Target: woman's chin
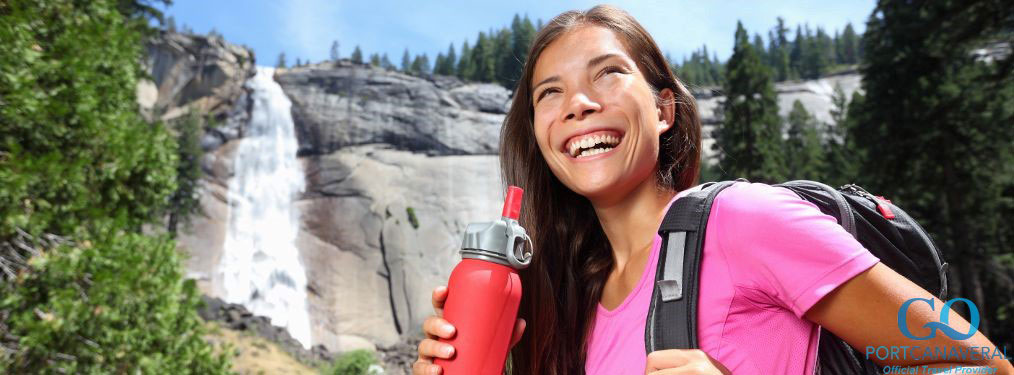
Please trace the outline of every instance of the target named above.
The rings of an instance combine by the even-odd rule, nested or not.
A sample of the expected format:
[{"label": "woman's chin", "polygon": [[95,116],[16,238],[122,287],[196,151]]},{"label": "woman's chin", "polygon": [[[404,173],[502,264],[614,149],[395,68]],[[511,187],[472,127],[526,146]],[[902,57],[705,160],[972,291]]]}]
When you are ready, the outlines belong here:
[{"label": "woman's chin", "polygon": [[620,181],[616,178],[611,176],[588,176],[584,179],[574,183],[572,189],[578,194],[590,199],[615,190],[613,185],[617,185]]}]

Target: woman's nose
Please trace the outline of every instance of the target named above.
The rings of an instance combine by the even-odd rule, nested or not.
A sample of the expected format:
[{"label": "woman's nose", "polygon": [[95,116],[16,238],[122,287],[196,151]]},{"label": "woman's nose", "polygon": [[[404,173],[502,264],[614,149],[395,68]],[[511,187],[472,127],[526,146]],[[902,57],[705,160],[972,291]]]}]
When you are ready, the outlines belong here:
[{"label": "woman's nose", "polygon": [[570,100],[568,109],[566,112],[565,120],[572,120],[580,121],[589,114],[601,109],[601,105],[584,94],[579,92],[573,95]]}]

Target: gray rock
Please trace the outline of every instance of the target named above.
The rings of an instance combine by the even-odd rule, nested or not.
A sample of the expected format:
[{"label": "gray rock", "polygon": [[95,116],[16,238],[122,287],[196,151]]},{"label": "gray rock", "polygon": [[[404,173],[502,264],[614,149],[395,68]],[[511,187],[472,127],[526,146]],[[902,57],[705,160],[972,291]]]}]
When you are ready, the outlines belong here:
[{"label": "gray rock", "polygon": [[292,112],[300,142],[300,155],[323,155],[347,146],[372,143],[387,143],[401,150],[413,151],[429,155],[496,154],[499,135],[510,92],[494,84],[465,84],[451,77],[416,77],[371,66],[342,61],[279,70],[275,76],[293,103]]},{"label": "gray rock", "polygon": [[[185,115],[190,109],[224,122],[229,115],[242,107],[243,83],[255,73],[253,52],[247,48],[228,43],[222,37],[161,31],[146,41],[146,57],[144,64],[151,77],[151,81],[141,81],[138,91],[145,94],[139,100],[143,111],[151,120],[157,118],[168,121]],[[150,86],[154,86],[154,97]],[[210,145],[213,141],[204,141]]]}]

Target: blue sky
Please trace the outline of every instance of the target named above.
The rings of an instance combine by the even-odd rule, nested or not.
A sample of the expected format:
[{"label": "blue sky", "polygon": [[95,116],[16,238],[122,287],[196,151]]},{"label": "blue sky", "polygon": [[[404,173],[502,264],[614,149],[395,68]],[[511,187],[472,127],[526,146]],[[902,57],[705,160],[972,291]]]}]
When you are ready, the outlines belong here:
[{"label": "blue sky", "polygon": [[[224,1],[173,0],[173,4],[165,9],[166,14],[173,16],[178,27],[185,24],[198,33],[205,33],[213,28],[231,42],[248,46],[254,49],[258,65],[273,65],[283,50],[290,65],[298,58],[315,62],[328,59],[331,42],[338,39],[341,56],[348,57],[357,43],[366,55],[386,52],[393,64],[400,64],[402,54],[407,47],[411,55],[427,53],[432,63],[438,52],[446,52],[451,42],[459,54],[464,39],[473,45],[478,32],[509,26],[515,13],[529,16],[533,23],[540,17],[544,23],[561,12],[572,9],[584,10],[603,2],[585,1],[537,1],[531,0],[503,1],[305,0],[274,1],[264,0]],[[767,41],[767,31],[773,27],[778,16],[782,16],[793,31],[796,24],[807,23],[814,29],[819,25],[833,35],[834,30],[842,30],[849,21],[858,32],[865,30],[865,21],[875,5],[873,0],[811,1],[753,1],[733,0],[708,2],[700,1],[644,1],[607,2],[627,10],[650,32],[663,51],[668,51],[677,63],[703,44],[725,61],[731,53],[736,20],[741,20],[751,35],[758,31]]]}]

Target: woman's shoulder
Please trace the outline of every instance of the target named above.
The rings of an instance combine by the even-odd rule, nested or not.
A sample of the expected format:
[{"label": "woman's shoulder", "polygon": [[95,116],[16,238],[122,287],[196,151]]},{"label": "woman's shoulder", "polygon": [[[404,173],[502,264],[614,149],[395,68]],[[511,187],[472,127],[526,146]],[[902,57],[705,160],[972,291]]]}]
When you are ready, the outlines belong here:
[{"label": "woman's shoulder", "polygon": [[716,197],[711,210],[718,210],[721,216],[735,215],[739,217],[752,218],[779,217],[784,215],[786,210],[798,208],[800,203],[809,204],[804,200],[787,188],[770,185],[765,183],[737,181],[720,192]]}]

